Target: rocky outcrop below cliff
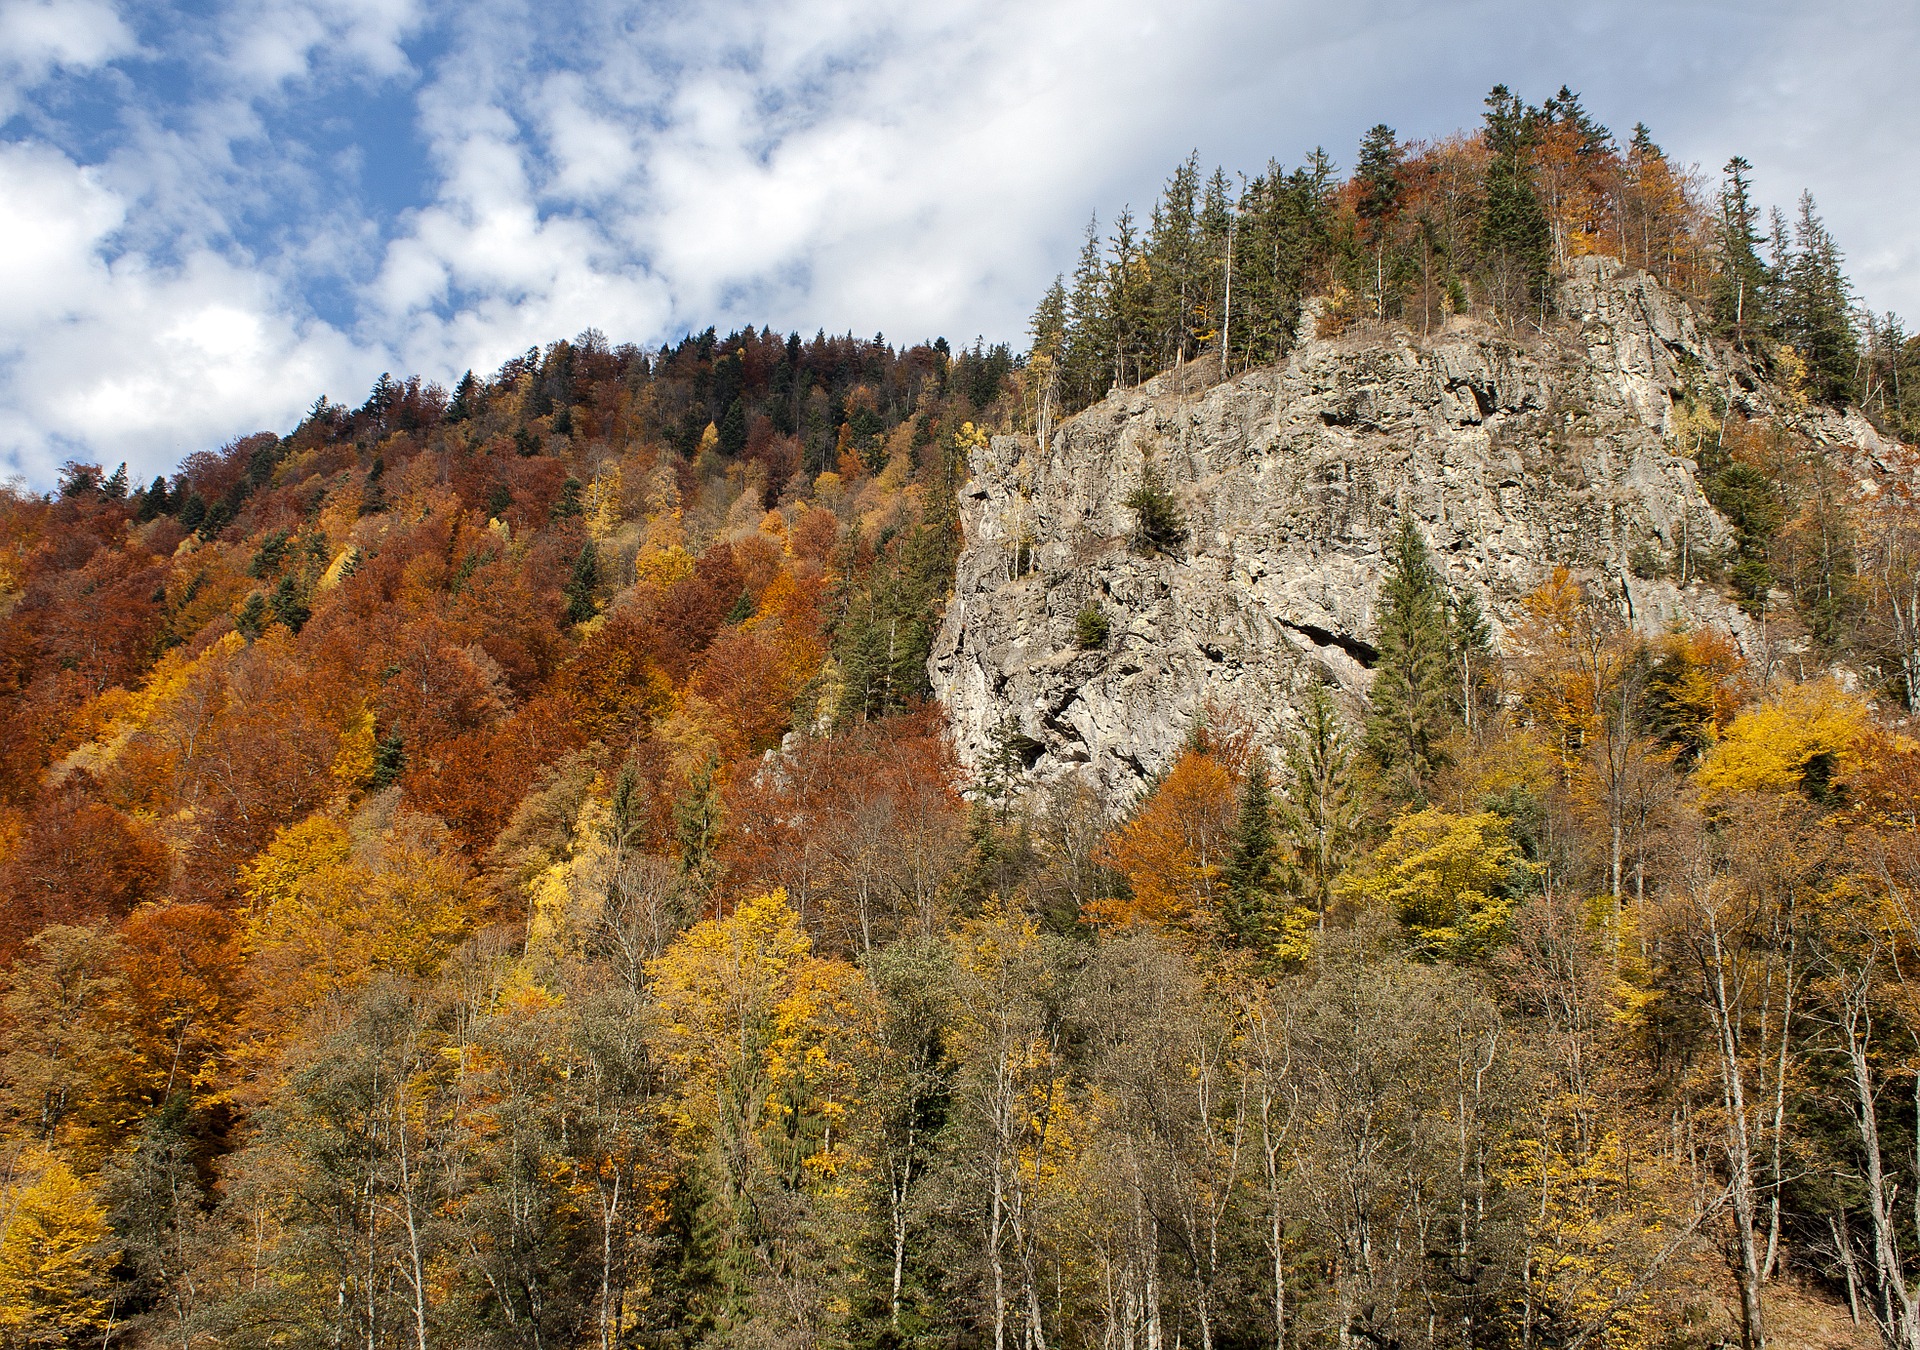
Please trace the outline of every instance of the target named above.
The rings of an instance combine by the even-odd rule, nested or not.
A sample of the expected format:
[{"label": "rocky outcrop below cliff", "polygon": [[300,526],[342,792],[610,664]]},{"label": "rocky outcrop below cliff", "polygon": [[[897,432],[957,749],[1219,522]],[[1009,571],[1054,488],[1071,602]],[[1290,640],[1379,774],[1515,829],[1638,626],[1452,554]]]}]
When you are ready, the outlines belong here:
[{"label": "rocky outcrop below cliff", "polygon": [[[1521,599],[1562,563],[1612,595],[1629,622],[1651,633],[1676,624],[1719,626],[1751,651],[1764,639],[1753,621],[1699,575],[1699,563],[1731,538],[1670,434],[1677,404],[1690,389],[1722,388],[1751,413],[1770,412],[1775,396],[1703,336],[1688,306],[1644,275],[1604,259],[1585,259],[1562,286],[1561,318],[1548,332],[1519,337],[1464,323],[1430,339],[1383,327],[1300,341],[1283,363],[1189,392],[1200,369],[1190,366],[1110,397],[1059,427],[1048,445],[1002,435],[974,453],[960,503],[966,543],[930,671],[964,759],[977,768],[1012,744],[1037,780],[1090,772],[1104,791],[1123,793],[1172,760],[1202,708],[1225,711],[1277,742],[1311,680],[1337,685],[1357,713],[1369,688],[1383,548],[1403,514],[1412,516],[1449,583],[1476,593],[1499,638],[1519,619]],[[1130,548],[1136,514],[1123,504],[1153,463],[1190,527],[1183,545],[1146,556]],[[1815,437],[1871,450],[1878,438],[1857,414],[1799,418]],[[1082,648],[1076,619],[1092,602],[1110,625],[1104,645]]]}]

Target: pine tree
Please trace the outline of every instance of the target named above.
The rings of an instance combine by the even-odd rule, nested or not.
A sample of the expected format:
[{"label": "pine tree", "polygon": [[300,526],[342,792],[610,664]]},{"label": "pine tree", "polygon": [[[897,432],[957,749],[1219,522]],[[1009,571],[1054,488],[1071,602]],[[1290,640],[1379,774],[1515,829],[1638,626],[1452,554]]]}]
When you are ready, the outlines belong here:
[{"label": "pine tree", "polygon": [[563,621],[568,625],[581,623],[593,617],[597,611],[595,599],[600,580],[597,550],[592,541],[587,541],[577,557],[568,581],[563,589],[567,602]]},{"label": "pine tree", "polygon": [[557,521],[579,517],[585,512],[582,498],[583,486],[577,478],[570,476],[563,481],[561,495],[550,508],[549,516],[550,520]]},{"label": "pine tree", "polygon": [[1372,759],[1406,797],[1421,800],[1428,780],[1441,761],[1440,743],[1452,727],[1449,605],[1446,586],[1432,565],[1425,546],[1410,517],[1404,517],[1390,549],[1389,571],[1381,590],[1377,664],[1371,695],[1373,710],[1367,725],[1366,744]]},{"label": "pine tree", "polygon": [[1224,920],[1230,938],[1235,944],[1260,952],[1268,948],[1278,934],[1285,865],[1276,824],[1276,805],[1265,755],[1257,752],[1250,762],[1240,795],[1239,810],[1232,837],[1232,849],[1222,874],[1226,889]]}]

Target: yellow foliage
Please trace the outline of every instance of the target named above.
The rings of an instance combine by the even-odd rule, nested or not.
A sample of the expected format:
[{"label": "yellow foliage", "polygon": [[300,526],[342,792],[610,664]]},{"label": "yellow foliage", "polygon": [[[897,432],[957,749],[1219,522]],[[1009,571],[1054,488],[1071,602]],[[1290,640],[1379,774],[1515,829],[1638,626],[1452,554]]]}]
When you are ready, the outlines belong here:
[{"label": "yellow foliage", "polygon": [[1790,792],[1806,787],[1809,770],[1823,763],[1828,771],[1837,768],[1868,729],[1866,705],[1827,680],[1786,687],[1775,698],[1736,717],[1722,739],[1710,749],[1694,780],[1709,801],[1745,791]]},{"label": "yellow foliage", "polygon": [[649,966],[657,1009],[656,1035],[667,1063],[681,1080],[678,1123],[694,1142],[718,1142],[727,1153],[757,1152],[788,1173],[832,1174],[838,1167],[846,1113],[854,1101],[856,1056],[863,1020],[863,980],[847,962],[816,957],[783,889],[741,900],[731,914],[697,923]]},{"label": "yellow foliage", "polygon": [[1501,939],[1513,902],[1498,894],[1520,861],[1519,849],[1508,836],[1504,819],[1489,811],[1457,816],[1434,807],[1402,817],[1365,867],[1349,875],[1344,885],[1348,895],[1392,912],[1427,954],[1454,957],[1482,955]]},{"label": "yellow foliage", "polygon": [[362,983],[377,970],[429,976],[453,942],[466,933],[477,915],[478,898],[467,869],[437,822],[403,814],[383,833],[354,847],[347,830],[319,815],[281,832],[246,874],[253,905],[245,936],[262,1011],[297,1012]]},{"label": "yellow foliage", "polygon": [[333,778],[349,791],[360,789],[371,780],[375,767],[377,742],[375,720],[371,710],[363,706],[352,718],[343,732],[339,748],[330,771]]},{"label": "yellow foliage", "polygon": [[332,561],[316,585],[316,591],[323,592],[330,590],[339,584],[350,568],[359,561],[359,550],[350,545],[339,553]]},{"label": "yellow foliage", "polygon": [[14,1159],[0,1192],[0,1342],[10,1346],[89,1344],[106,1321],[108,1272],[115,1255],[107,1214],[90,1185],[78,1177],[63,1159],[44,1149],[33,1146]]},{"label": "yellow foliage", "polygon": [[584,496],[583,503],[585,523],[592,537],[597,540],[605,538],[616,530],[621,522],[621,503],[623,495],[622,473],[618,464],[613,464],[595,476]]},{"label": "yellow foliage", "polygon": [[681,522],[681,513],[677,507],[650,519],[635,559],[636,582],[642,587],[663,591],[675,581],[692,574],[695,560],[685,546],[685,532]]}]

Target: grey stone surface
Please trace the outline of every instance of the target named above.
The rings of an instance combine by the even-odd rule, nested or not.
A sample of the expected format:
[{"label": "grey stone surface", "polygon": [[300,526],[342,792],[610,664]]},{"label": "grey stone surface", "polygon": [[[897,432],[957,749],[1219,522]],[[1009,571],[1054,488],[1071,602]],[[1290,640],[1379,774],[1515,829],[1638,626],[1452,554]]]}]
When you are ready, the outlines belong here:
[{"label": "grey stone surface", "polygon": [[[1062,425],[1045,448],[1026,437],[1000,436],[974,454],[960,503],[966,544],[930,671],[965,761],[979,768],[1010,729],[1025,737],[1033,780],[1089,772],[1106,792],[1123,794],[1172,760],[1201,708],[1226,710],[1272,742],[1282,737],[1310,680],[1336,684],[1351,715],[1364,706],[1384,548],[1402,513],[1410,513],[1450,583],[1477,593],[1499,640],[1519,618],[1521,599],[1561,563],[1609,593],[1632,623],[1652,633],[1674,624],[1719,626],[1749,649],[1759,640],[1753,623],[1712,586],[1678,580],[1704,549],[1724,547],[1730,533],[1668,437],[1676,397],[1688,384],[1730,389],[1749,411],[1767,412],[1773,396],[1704,339],[1688,307],[1644,275],[1603,259],[1585,259],[1564,285],[1561,324],[1523,339],[1463,323],[1426,341],[1383,327],[1299,343],[1285,362],[1200,389],[1194,365],[1114,395]],[[1122,505],[1152,459],[1191,527],[1186,544],[1172,555],[1143,556],[1129,548],[1135,514]],[[1870,450],[1874,432],[1858,415],[1823,414],[1814,434]],[[1105,647],[1083,652],[1075,641],[1076,616],[1092,599],[1112,624]],[[1638,579],[1628,561],[1637,548],[1661,560],[1672,579]]]}]

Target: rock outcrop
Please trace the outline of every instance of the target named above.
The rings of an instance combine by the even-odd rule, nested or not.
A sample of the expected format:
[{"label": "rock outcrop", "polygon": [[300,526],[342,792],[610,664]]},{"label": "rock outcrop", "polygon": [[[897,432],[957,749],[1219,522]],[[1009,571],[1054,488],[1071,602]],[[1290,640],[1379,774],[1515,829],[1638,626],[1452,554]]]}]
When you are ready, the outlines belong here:
[{"label": "rock outcrop", "polygon": [[[1644,275],[1604,259],[1586,259],[1563,286],[1561,323],[1526,340],[1463,324],[1427,341],[1388,328],[1300,341],[1284,362],[1190,393],[1191,366],[1114,395],[1061,426],[1044,448],[1027,437],[999,436],[974,454],[961,502],[966,545],[929,671],[965,759],[977,768],[1011,745],[1037,780],[1090,771],[1105,791],[1122,793],[1172,760],[1201,708],[1225,709],[1277,741],[1310,680],[1336,684],[1356,711],[1368,689],[1383,548],[1403,513],[1412,516],[1449,583],[1476,592],[1499,637],[1519,619],[1520,600],[1560,563],[1609,590],[1631,623],[1651,632],[1676,624],[1720,626],[1749,649],[1761,639],[1755,625],[1716,588],[1698,581],[1699,560],[1729,543],[1729,530],[1669,437],[1676,404],[1688,388],[1722,388],[1755,413],[1771,407],[1769,391],[1713,347],[1684,303]],[[1124,505],[1151,461],[1179,504],[1190,532],[1173,554],[1142,555],[1130,548],[1136,514]],[[1111,627],[1104,646],[1082,649],[1076,618],[1092,602]],[[1873,435],[1862,419],[1828,415],[1814,434],[1858,443]]]}]

